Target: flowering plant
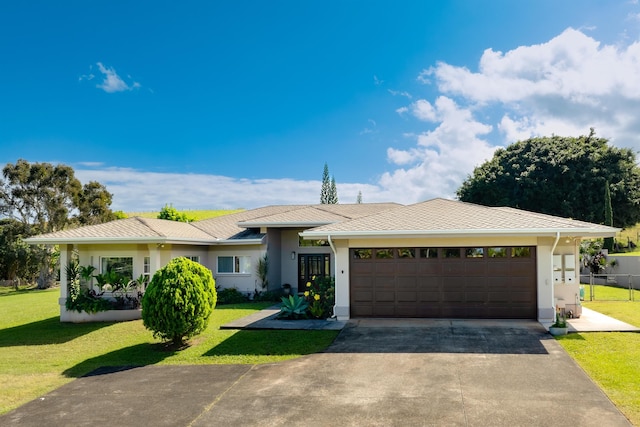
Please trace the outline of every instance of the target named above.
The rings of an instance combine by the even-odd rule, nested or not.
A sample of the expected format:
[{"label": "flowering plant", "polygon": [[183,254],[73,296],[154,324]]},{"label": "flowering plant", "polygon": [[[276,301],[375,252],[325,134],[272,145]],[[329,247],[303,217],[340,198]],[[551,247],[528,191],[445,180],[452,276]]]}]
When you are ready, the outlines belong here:
[{"label": "flowering plant", "polygon": [[331,316],[334,303],[335,303],[335,280],[331,277],[318,277],[314,276],[310,282],[307,282],[304,294],[305,298],[309,304],[309,312],[312,317],[321,319],[325,319]]}]

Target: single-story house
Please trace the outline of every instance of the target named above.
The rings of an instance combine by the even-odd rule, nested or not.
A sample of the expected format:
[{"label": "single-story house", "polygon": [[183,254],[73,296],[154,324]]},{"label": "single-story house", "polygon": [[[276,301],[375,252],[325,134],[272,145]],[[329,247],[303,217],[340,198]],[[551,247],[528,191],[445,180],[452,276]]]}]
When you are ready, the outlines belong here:
[{"label": "single-story house", "polygon": [[[553,323],[558,306],[580,315],[579,284],[579,243],[582,238],[612,237],[619,229],[591,223],[503,207],[489,207],[443,199],[434,199],[406,206],[395,203],[269,206],[190,223],[135,217],[36,236],[27,240],[31,244],[60,244],[60,264],[65,267],[73,250],[79,254],[80,265],[93,265],[99,273],[115,264],[128,266],[132,278],[142,275],[150,276],[176,256],[186,256],[210,268],[219,288],[234,287],[245,294],[252,294],[261,284],[256,269],[259,260],[266,255],[269,263],[268,278],[270,290],[280,289],[283,284],[290,284],[294,291],[301,290],[313,276],[334,276],[336,287],[334,313],[339,320],[367,317],[534,319],[547,326]],[[65,268],[61,268],[61,321],[72,320],[65,308],[67,293]]]}]

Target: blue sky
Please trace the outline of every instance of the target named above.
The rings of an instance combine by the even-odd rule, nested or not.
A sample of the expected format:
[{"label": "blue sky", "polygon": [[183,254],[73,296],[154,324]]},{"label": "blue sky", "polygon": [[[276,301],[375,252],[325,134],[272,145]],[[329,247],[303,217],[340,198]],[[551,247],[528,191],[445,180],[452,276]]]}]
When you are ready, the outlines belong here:
[{"label": "blue sky", "polygon": [[178,209],[254,207],[269,204],[318,202],[324,162],[336,180],[340,203],[354,203],[360,190],[365,202],[394,201],[408,204],[436,197],[452,197],[463,180],[498,147],[535,135],[581,135],[591,127],[616,145],[640,150],[640,6],[637,1],[550,0],[494,1],[341,1],[127,2],[45,1],[1,2],[0,17],[0,164],[24,160],[69,164],[83,183],[97,179],[114,195],[112,208],[128,211],[156,210],[170,202]]}]

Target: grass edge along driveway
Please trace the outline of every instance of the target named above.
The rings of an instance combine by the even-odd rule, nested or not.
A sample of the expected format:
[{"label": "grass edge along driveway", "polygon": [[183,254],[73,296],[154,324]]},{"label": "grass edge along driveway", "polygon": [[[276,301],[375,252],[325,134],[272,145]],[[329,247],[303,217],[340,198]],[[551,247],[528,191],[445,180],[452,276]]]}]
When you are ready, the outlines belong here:
[{"label": "grass edge along driveway", "polygon": [[[590,377],[607,395],[611,400],[627,417],[635,425],[640,426],[640,333],[628,332],[588,332],[586,333],[573,333],[563,337],[556,337],[557,341]],[[640,291],[635,291],[635,301],[629,301],[629,290],[605,286],[596,286],[594,293],[599,300],[590,302],[588,285],[586,288],[586,300],[584,306],[630,324],[640,327]],[[566,384],[567,388],[572,384]]]},{"label": "grass edge along driveway", "polygon": [[0,287],[0,387],[0,415],[61,386],[101,366],[139,366],[155,364],[255,364],[277,362],[324,350],[337,336],[338,331],[252,331],[220,330],[218,326],[267,307],[270,303],[252,303],[217,306],[206,331],[192,339],[188,348],[180,351],[168,351],[142,324],[141,320],[117,323],[93,323],[79,324],[59,323],[58,289],[15,291]]}]

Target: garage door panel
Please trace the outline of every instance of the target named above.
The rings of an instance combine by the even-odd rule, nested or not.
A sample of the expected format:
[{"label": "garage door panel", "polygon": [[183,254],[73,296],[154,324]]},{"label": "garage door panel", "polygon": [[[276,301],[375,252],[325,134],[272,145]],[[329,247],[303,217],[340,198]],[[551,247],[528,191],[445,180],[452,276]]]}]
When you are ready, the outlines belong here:
[{"label": "garage door panel", "polygon": [[486,293],[482,292],[465,292],[465,300],[466,302],[479,303],[484,303],[486,300]]},{"label": "garage door panel", "polygon": [[418,302],[439,302],[441,298],[440,295],[440,291],[427,292],[425,291],[421,291],[417,293],[418,295]]},{"label": "garage door panel", "polygon": [[499,260],[501,261],[491,260],[487,263],[487,275],[492,276],[509,276],[511,273],[510,263],[501,259]]},{"label": "garage door panel", "polygon": [[394,263],[389,260],[384,260],[375,264],[375,274],[377,275],[381,275],[394,276],[396,272],[396,267],[395,263]]},{"label": "garage door panel", "polygon": [[369,262],[364,262],[361,261],[357,262],[352,262],[350,267],[352,276],[353,275],[372,274],[374,273],[374,264],[373,264]]},{"label": "garage door panel", "polygon": [[441,274],[441,264],[437,261],[429,259],[424,260],[420,259],[417,264],[417,274],[422,275],[437,275]]},{"label": "garage door panel", "polygon": [[487,273],[487,264],[481,261],[475,262],[470,261],[470,262],[465,263],[465,277],[472,276],[477,276],[484,277]]}]

